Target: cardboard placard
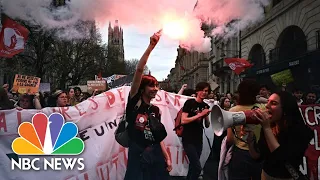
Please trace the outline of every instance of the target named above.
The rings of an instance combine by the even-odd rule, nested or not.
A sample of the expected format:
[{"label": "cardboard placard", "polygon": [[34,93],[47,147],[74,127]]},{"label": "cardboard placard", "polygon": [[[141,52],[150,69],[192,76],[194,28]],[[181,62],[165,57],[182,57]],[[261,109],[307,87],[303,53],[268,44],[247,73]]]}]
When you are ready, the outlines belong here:
[{"label": "cardboard placard", "polygon": [[91,80],[93,81],[87,81],[88,93],[92,93],[96,88],[98,91],[105,91],[106,89],[106,81],[102,80],[103,81],[97,81]]},{"label": "cardboard placard", "polygon": [[25,94],[34,94],[40,91],[39,90],[39,89],[41,78],[32,76],[29,76],[17,74],[16,73],[13,85],[12,92],[16,93]]},{"label": "cardboard placard", "polygon": [[51,91],[50,84],[51,83],[40,83],[39,90],[41,92],[50,92]]}]

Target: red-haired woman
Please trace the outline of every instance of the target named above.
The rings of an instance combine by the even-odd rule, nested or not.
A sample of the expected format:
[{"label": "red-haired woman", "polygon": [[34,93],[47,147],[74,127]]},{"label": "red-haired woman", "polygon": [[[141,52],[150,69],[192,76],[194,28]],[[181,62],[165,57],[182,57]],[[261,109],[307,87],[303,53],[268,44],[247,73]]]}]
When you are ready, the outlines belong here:
[{"label": "red-haired woman", "polygon": [[158,107],[149,103],[156,95],[159,88],[158,80],[150,75],[143,75],[143,71],[151,52],[159,41],[160,34],[156,33],[150,39],[150,44],[138,63],[131,88],[126,109],[126,118],[129,124],[128,127],[130,140],[129,145],[127,171],[124,180],[164,180],[169,179],[169,175],[168,171],[172,170],[171,160],[167,152],[163,142],[158,143],[154,142],[153,134],[148,127],[149,116],[153,116],[160,120],[160,111]]}]

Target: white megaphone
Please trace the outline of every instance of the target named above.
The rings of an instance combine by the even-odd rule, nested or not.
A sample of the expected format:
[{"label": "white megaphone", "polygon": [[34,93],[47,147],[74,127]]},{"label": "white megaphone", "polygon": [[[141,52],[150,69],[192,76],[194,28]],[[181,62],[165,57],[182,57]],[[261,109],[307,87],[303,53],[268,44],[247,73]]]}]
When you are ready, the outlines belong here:
[{"label": "white megaphone", "polygon": [[218,136],[221,136],[226,129],[230,127],[238,125],[251,124],[260,124],[260,122],[257,118],[253,112],[253,110],[242,111],[238,112],[231,112],[221,109],[219,105],[215,105],[212,107],[211,114],[211,122],[214,133]]}]

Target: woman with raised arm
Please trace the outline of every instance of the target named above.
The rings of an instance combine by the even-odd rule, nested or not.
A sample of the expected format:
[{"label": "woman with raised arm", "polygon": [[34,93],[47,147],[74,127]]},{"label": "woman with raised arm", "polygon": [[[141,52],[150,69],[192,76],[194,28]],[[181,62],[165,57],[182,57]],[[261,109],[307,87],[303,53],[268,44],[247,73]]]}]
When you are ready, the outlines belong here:
[{"label": "woman with raised arm", "polygon": [[152,75],[143,75],[143,71],[150,54],[160,39],[161,34],[158,32],[153,35],[150,39],[150,44],[141,58],[137,66],[133,79],[126,109],[126,118],[128,122],[128,127],[130,140],[129,145],[127,169],[124,180],[149,180],[153,179],[164,180],[169,179],[169,173],[172,169],[171,160],[163,142],[157,143],[154,140],[152,133],[148,127],[148,117],[153,116],[160,120],[161,117],[159,108],[151,104],[151,100],[155,97],[159,88],[159,83]]}]

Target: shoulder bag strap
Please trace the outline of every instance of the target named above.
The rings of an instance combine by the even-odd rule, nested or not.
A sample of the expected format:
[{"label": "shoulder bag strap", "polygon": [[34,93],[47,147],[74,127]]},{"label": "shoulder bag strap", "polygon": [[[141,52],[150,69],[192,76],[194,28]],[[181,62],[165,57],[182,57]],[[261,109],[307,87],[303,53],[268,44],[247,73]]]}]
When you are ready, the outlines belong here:
[{"label": "shoulder bag strap", "polygon": [[285,166],[288,171],[294,180],[309,180],[309,178],[305,175],[303,175],[298,169],[298,171],[289,163],[285,163]]}]

